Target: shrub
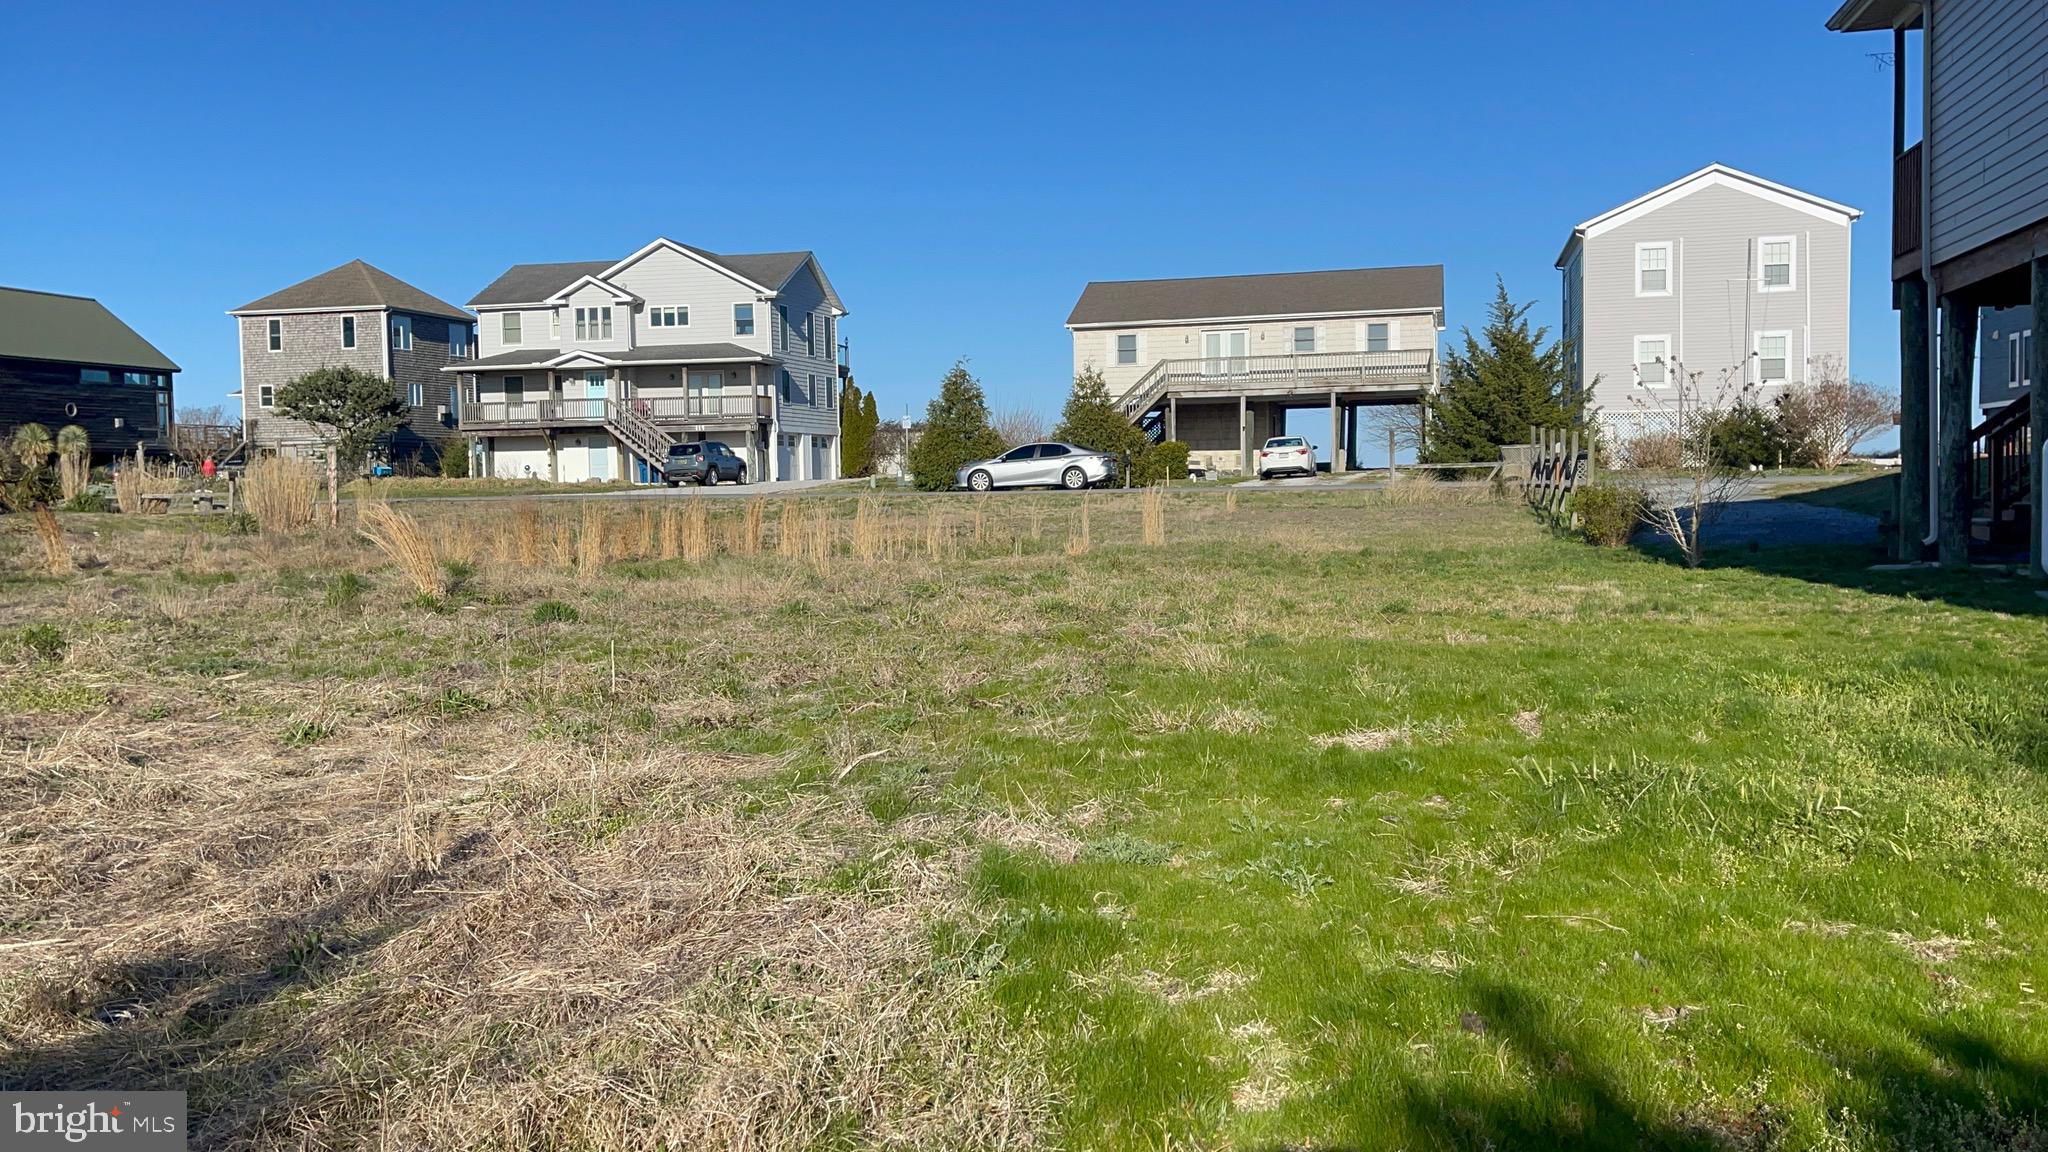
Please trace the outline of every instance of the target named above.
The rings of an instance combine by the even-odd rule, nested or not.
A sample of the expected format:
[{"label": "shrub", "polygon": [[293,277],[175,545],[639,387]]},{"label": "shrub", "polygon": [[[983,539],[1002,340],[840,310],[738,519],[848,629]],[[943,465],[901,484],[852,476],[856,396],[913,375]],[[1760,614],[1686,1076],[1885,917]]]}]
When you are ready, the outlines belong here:
[{"label": "shrub", "polygon": [[1624,470],[1675,471],[1683,466],[1683,450],[1681,438],[1675,431],[1656,430],[1643,432],[1621,443],[1615,453],[1616,464]]},{"label": "shrub", "polygon": [[1146,445],[1134,455],[1131,465],[1131,481],[1133,485],[1148,485],[1170,479],[1184,479],[1188,476],[1189,446],[1176,440]]},{"label": "shrub", "polygon": [[260,530],[260,524],[254,515],[246,511],[238,511],[223,515],[221,522],[223,531],[230,535],[256,535]]},{"label": "shrub", "polygon": [[54,624],[30,624],[18,633],[18,645],[25,657],[36,662],[56,662],[63,657],[66,647],[66,641],[61,631]]},{"label": "shrub", "polygon": [[65,502],[64,510],[68,512],[81,513],[107,513],[115,510],[114,504],[102,493],[88,489],[82,489]]},{"label": "shrub", "polygon": [[1646,499],[1640,491],[1620,485],[1597,483],[1576,490],[1572,495],[1570,509],[1576,519],[1580,535],[1589,542],[1601,547],[1622,547],[1631,538],[1647,510]]},{"label": "shrub", "polygon": [[467,479],[470,474],[470,455],[467,442],[447,444],[442,450],[439,458],[440,474],[443,478],[454,479]]},{"label": "shrub", "polygon": [[1711,448],[1715,465],[1731,468],[1769,467],[1780,463],[1785,452],[1774,411],[1743,399],[1716,418],[1711,430]]},{"label": "shrub", "polygon": [[312,524],[316,518],[321,469],[311,462],[274,457],[253,461],[245,472],[243,489],[247,508],[264,532],[289,532]]},{"label": "shrub", "polygon": [[557,600],[545,600],[536,605],[531,613],[532,622],[540,624],[553,623],[574,623],[580,621],[580,614],[575,607]]}]

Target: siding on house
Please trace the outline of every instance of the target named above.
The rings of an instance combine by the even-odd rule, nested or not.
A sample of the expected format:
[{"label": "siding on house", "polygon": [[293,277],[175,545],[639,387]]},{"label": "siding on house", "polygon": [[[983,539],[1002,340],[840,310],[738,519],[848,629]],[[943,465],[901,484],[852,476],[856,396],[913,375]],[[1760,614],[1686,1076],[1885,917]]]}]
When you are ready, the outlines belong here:
[{"label": "siding on house", "polygon": [[[79,425],[91,439],[93,460],[100,463],[132,452],[137,444],[156,444],[166,433],[159,420],[158,393],[172,395],[171,374],[146,370],[162,378],[162,387],[125,383],[123,366],[43,361],[0,356],[0,436],[11,434],[18,425],[33,422],[43,424],[52,435],[66,425]],[[109,373],[109,383],[81,383],[81,369],[99,368]]]},{"label": "siding on house", "polygon": [[1986,411],[1998,408],[2030,392],[2032,383],[2028,360],[2021,359],[2018,373],[2013,372],[2014,356],[2021,342],[2036,339],[2040,335],[2033,330],[2031,306],[2021,306],[2003,309],[1984,309],[1980,316],[1979,406]]},{"label": "siding on house", "polygon": [[[807,266],[797,271],[781,289],[775,302],[761,307],[776,315],[776,342],[773,352],[779,368],[790,372],[795,388],[790,398],[778,403],[780,432],[810,435],[836,435],[839,428],[836,330],[820,283]],[[791,330],[786,349],[780,337],[781,310],[786,310]],[[804,334],[807,329],[814,333],[814,344],[807,349]]]},{"label": "siding on house", "polygon": [[[1437,338],[1435,309],[1420,309],[1412,311],[1351,315],[1294,321],[1133,324],[1110,328],[1077,328],[1072,332],[1074,372],[1078,373],[1091,366],[1101,370],[1109,395],[1117,397],[1134,385],[1158,360],[1201,358],[1203,332],[1247,330],[1249,356],[1292,355],[1294,328],[1312,326],[1317,329],[1317,352],[1348,352],[1361,350],[1366,322],[1391,321],[1396,323],[1393,350],[1432,350]],[[1116,364],[1116,336],[1127,334],[1138,336],[1137,364]]]},{"label": "siding on house", "polygon": [[[1726,380],[1733,389],[1756,377],[1751,354],[1758,333],[1787,334],[1788,383],[1805,380],[1812,364],[1825,355],[1848,363],[1849,227],[1726,184],[1710,184],[1580,242],[1565,258],[1576,292],[1577,320],[1567,315],[1565,327],[1579,327],[1580,379],[1598,410],[1611,416],[1664,408],[1672,402],[1673,389],[1637,385],[1635,378],[1636,338],[1664,337],[1670,355],[1687,374],[1697,373],[1703,393],[1711,399]],[[1764,237],[1789,237],[1795,241],[1792,288],[1764,292],[1751,278],[1760,276],[1758,244]],[[1638,244],[1670,242],[1669,295],[1636,294]]]},{"label": "siding on house", "polygon": [[[641,345],[732,343],[765,354],[769,352],[768,326],[762,317],[772,306],[756,301],[756,294],[726,272],[669,249],[661,249],[647,255],[614,278],[614,283],[644,299],[647,309],[685,307],[689,310],[689,325],[681,327],[652,327],[643,312],[636,328],[636,342]],[[743,336],[734,332],[734,304],[753,303],[755,314],[754,333]]]},{"label": "siding on house", "polygon": [[[380,310],[350,310],[345,312],[295,313],[276,316],[238,315],[242,379],[242,420],[253,443],[264,448],[311,447],[324,442],[324,434],[309,424],[280,416],[261,403],[264,388],[278,389],[293,379],[319,368],[348,366],[379,375],[387,373],[385,314]],[[356,348],[342,347],[342,316],[355,318]],[[281,325],[282,347],[275,352],[269,349],[268,326],[273,318]]]},{"label": "siding on house", "polygon": [[2040,0],[1973,0],[1935,5],[1927,61],[1931,90],[1929,198],[1931,217],[1927,246],[1936,265],[2005,235],[2048,218],[2048,103],[2042,91],[2048,80],[2048,21]]}]

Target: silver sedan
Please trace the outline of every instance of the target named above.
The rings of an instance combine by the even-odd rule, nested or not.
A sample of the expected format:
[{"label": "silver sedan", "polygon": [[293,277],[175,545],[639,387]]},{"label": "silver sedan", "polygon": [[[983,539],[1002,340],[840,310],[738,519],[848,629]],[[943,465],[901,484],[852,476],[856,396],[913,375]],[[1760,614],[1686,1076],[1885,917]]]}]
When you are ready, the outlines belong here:
[{"label": "silver sedan", "polygon": [[1072,490],[1079,490],[1106,483],[1115,476],[1116,462],[1110,455],[1063,442],[1038,442],[1017,447],[996,458],[971,462],[957,470],[956,486],[980,492],[1003,487],[1052,486]]}]

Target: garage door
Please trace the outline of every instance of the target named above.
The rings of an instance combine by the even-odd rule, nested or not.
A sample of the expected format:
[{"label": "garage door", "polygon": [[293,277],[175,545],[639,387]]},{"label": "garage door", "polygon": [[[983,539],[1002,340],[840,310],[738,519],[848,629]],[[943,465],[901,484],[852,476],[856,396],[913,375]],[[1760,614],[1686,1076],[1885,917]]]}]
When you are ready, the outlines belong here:
[{"label": "garage door", "polygon": [[788,434],[778,435],[777,448],[777,461],[776,478],[782,480],[795,479],[794,470],[796,460],[795,443],[796,437]]}]

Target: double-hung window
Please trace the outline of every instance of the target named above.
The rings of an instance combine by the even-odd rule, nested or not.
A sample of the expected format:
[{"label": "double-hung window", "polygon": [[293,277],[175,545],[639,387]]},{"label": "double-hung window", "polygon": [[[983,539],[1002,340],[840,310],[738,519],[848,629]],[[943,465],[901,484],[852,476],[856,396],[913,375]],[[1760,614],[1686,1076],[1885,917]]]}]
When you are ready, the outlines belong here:
[{"label": "double-hung window", "polygon": [[777,317],[780,330],[778,341],[780,351],[788,351],[791,343],[788,310],[785,305],[777,305]]},{"label": "double-hung window", "polygon": [[1316,329],[1312,326],[1297,326],[1292,329],[1292,351],[1297,354],[1312,353],[1316,351]]},{"label": "double-hung window", "polygon": [[1668,385],[1671,379],[1670,362],[1670,341],[1667,335],[1636,336],[1634,343],[1634,364],[1637,382],[1642,387],[1663,387]]},{"label": "double-hung window", "polygon": [[1134,333],[1118,334],[1115,338],[1115,362],[1119,365],[1134,365],[1138,363],[1138,335]]},{"label": "double-hung window", "polygon": [[823,399],[819,385],[819,378],[816,373],[807,374],[809,393],[808,400],[814,406],[820,404]]},{"label": "double-hung window", "polygon": [[501,315],[501,342],[506,345],[518,345],[522,342],[521,323],[521,314],[517,312],[506,312]]},{"label": "double-hung window", "polygon": [[785,403],[794,403],[795,384],[791,374],[786,370],[781,370],[779,381],[780,400]]},{"label": "double-hung window", "polygon": [[1392,349],[1392,323],[1388,321],[1374,321],[1365,323],[1365,352],[1385,352]]},{"label": "double-hung window", "polygon": [[1790,332],[1760,332],[1756,334],[1754,352],[1757,364],[1757,381],[1762,384],[1785,383],[1789,378]]},{"label": "double-hung window", "polygon": [[340,337],[341,347],[345,349],[352,349],[357,346],[356,323],[356,317],[344,315],[340,319]]},{"label": "double-hung window", "polygon": [[806,315],[804,330],[805,349],[808,356],[816,357],[818,353],[818,345],[820,341],[822,322],[822,314],[813,312]]},{"label": "double-hung window", "polygon": [[733,335],[751,335],[754,331],[754,305],[750,303],[734,304],[733,313]]},{"label": "double-hung window", "polygon": [[1672,243],[1666,242],[1640,243],[1636,245],[1636,296],[1658,296],[1671,294]]},{"label": "double-hung window", "polygon": [[689,309],[685,307],[663,307],[649,309],[650,327],[680,327],[690,325]]},{"label": "double-hung window", "polygon": [[1762,237],[1758,242],[1760,292],[1790,291],[1796,288],[1795,262],[1796,258],[1796,238],[1791,236]]},{"label": "double-hung window", "polygon": [[422,382],[414,381],[409,384],[408,391],[408,405],[415,408],[424,407],[424,387]]},{"label": "double-hung window", "polygon": [[2031,359],[2034,334],[2032,329],[2010,333],[2007,339],[2009,356],[2008,375],[2008,390],[2014,393],[2031,388]]},{"label": "double-hung window", "polygon": [[608,340],[612,338],[612,309],[608,307],[598,307],[582,308],[575,308],[575,338],[580,341],[589,340]]},{"label": "double-hung window", "polygon": [[274,385],[268,384],[261,384],[259,388],[258,402],[261,409],[268,410],[273,407],[275,390]]},{"label": "double-hung window", "polygon": [[470,340],[469,325],[462,323],[456,323],[449,326],[449,352],[451,359],[467,359]]},{"label": "double-hung window", "polygon": [[410,351],[413,346],[413,332],[412,317],[404,315],[393,315],[391,322],[391,346],[394,351]]},{"label": "double-hung window", "polygon": [[273,352],[282,350],[282,323],[281,318],[270,318],[267,322],[268,349]]}]

